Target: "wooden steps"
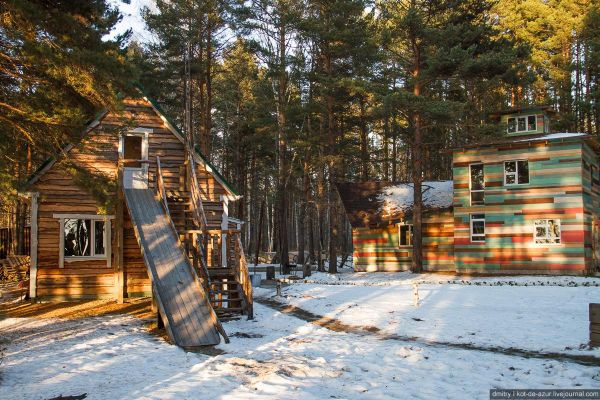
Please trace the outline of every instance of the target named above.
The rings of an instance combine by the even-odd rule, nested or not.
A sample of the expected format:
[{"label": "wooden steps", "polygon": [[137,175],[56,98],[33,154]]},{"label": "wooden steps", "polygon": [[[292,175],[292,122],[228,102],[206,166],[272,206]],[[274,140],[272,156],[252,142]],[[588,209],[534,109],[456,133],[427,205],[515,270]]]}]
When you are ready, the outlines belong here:
[{"label": "wooden steps", "polygon": [[[244,311],[242,304],[242,286],[235,280],[233,268],[213,267],[208,267],[210,286],[208,293],[210,302],[220,320],[226,320],[240,318]],[[183,239],[184,247],[188,248],[193,247],[192,238],[197,237],[203,233],[195,217],[192,203],[189,192],[170,190],[167,193],[167,202],[173,222],[178,233]],[[221,221],[210,217],[220,215],[223,205],[219,202],[211,202],[207,201],[202,203],[208,221],[208,229],[220,232]],[[211,254],[215,252],[219,253],[221,249],[214,249]],[[192,262],[194,257],[189,255]],[[214,264],[210,260],[207,264]]]}]

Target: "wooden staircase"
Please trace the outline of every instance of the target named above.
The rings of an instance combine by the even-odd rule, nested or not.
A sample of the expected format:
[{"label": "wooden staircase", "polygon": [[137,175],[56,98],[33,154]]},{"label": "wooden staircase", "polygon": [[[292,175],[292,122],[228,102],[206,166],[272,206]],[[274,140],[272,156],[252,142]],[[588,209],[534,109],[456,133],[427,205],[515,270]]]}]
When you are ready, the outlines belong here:
[{"label": "wooden staircase", "polygon": [[[199,194],[193,163],[188,160],[186,171],[186,184],[178,190],[166,190],[164,195],[169,213],[186,253],[198,275],[209,297],[210,302],[220,320],[236,319],[243,315],[247,315],[248,319],[253,319],[252,291],[239,231],[235,230],[222,230],[219,210],[223,208],[221,202],[211,202],[202,200]],[[226,260],[223,260],[223,241],[226,248]]]}]

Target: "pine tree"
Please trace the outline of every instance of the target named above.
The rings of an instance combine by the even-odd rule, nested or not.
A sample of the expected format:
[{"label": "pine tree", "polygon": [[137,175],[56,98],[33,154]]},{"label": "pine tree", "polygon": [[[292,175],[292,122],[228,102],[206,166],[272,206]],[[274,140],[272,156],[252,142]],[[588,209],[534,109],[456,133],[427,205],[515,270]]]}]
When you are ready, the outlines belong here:
[{"label": "pine tree", "polygon": [[134,77],[134,71],[127,63],[122,46],[128,38],[128,32],[111,40],[107,37],[120,17],[119,13],[104,0],[92,0],[84,2],[52,2],[37,0],[8,0],[0,3],[0,153],[0,186],[4,188],[0,201],[4,212],[16,210],[17,226],[23,226],[26,208],[16,196],[16,189],[44,159],[59,152],[66,144],[77,140],[85,122],[91,119],[102,108],[116,109],[119,105],[119,94],[127,94]]},{"label": "pine tree", "polygon": [[413,222],[413,272],[421,272],[423,267],[422,254],[422,219],[423,209],[422,186],[424,172],[423,163],[425,146],[441,128],[457,125],[464,110],[465,99],[455,95],[451,89],[465,80],[487,81],[499,78],[511,78],[514,74],[518,53],[512,43],[499,38],[490,14],[493,3],[487,0],[451,1],[430,1],[406,0],[394,2],[379,2],[381,21],[387,53],[391,55],[405,85],[394,95],[396,107],[405,110],[411,135],[411,155],[412,181],[414,189]]},{"label": "pine tree", "polygon": [[307,8],[307,15],[302,23],[303,35],[308,38],[315,44],[313,57],[317,59],[317,67],[313,75],[319,91],[323,124],[326,135],[324,139],[327,164],[329,217],[328,225],[329,247],[329,273],[337,273],[337,254],[341,232],[340,210],[338,206],[339,200],[335,183],[343,177],[339,143],[343,136],[339,114],[350,101],[349,97],[352,91],[359,93],[359,97],[364,95],[363,90],[356,90],[357,84],[376,48],[370,40],[369,27],[365,13],[366,3],[361,0],[320,1],[308,1]]}]

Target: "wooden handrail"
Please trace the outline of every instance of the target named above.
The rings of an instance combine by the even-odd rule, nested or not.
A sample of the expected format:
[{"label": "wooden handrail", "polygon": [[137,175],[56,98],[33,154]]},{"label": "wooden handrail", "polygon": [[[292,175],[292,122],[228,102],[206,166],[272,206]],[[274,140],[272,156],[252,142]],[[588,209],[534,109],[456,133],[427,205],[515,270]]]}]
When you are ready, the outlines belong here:
[{"label": "wooden handrail", "polygon": [[192,156],[188,156],[187,170],[190,190],[190,197],[191,201],[192,209],[194,216],[198,221],[199,225],[201,229],[206,229],[208,225],[199,188],[194,160]]},{"label": "wooden handrail", "polygon": [[156,159],[157,166],[156,179],[157,185],[156,185],[159,198],[171,223],[171,224],[174,229],[176,234],[177,234],[173,221],[171,217],[169,209],[167,200],[167,196],[163,178],[161,164],[159,156],[157,156]]},{"label": "wooden handrail", "polygon": [[248,319],[253,319],[253,297],[252,284],[249,277],[249,272],[241,240],[241,234],[235,234],[235,252],[237,256],[237,260],[234,264],[234,273],[242,288],[242,295]]},{"label": "wooden handrail", "polygon": [[[136,159],[124,159],[122,158],[118,160],[120,161],[118,162],[122,163],[131,162],[146,163],[150,164],[151,162],[150,160]],[[158,156],[157,157],[158,159]]]}]

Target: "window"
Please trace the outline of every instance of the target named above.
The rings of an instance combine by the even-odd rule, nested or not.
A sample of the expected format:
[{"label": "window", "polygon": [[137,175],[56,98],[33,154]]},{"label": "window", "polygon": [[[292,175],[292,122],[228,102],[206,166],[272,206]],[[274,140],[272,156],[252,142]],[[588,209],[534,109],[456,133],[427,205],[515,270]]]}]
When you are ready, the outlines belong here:
[{"label": "window", "polygon": [[471,242],[485,242],[485,214],[471,214],[470,219],[470,228]]},{"label": "window", "polygon": [[82,219],[76,219],[66,218],[64,221],[64,257],[80,257],[105,256],[105,245],[106,235],[105,222],[100,220]]},{"label": "window", "polygon": [[524,160],[517,161],[506,161],[504,164],[504,184],[506,185],[529,184],[529,174],[528,161]]},{"label": "window", "polygon": [[484,171],[483,164],[470,164],[470,197],[471,205],[479,205],[484,204]]},{"label": "window", "polygon": [[540,219],[534,221],[534,240],[536,244],[560,244],[561,240],[560,220],[554,219]]},{"label": "window", "polygon": [[598,186],[600,182],[598,178],[598,167],[595,165],[591,165],[591,170],[590,175],[592,188],[594,188]]},{"label": "window", "polygon": [[400,224],[399,226],[398,224],[399,240],[399,246],[411,246],[412,244],[413,225],[405,224]]},{"label": "window", "polygon": [[507,133],[515,133],[537,131],[537,115],[530,115],[526,116],[514,117],[508,118],[508,122]]}]

